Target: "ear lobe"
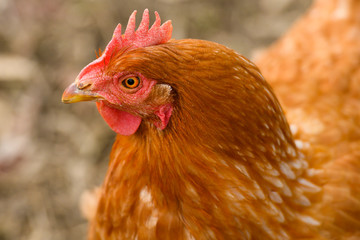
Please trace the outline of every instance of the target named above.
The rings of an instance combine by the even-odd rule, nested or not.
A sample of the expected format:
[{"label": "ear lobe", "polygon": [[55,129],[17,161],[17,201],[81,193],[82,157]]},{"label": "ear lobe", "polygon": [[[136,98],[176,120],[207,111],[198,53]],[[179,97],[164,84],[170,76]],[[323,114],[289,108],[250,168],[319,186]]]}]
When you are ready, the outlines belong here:
[{"label": "ear lobe", "polygon": [[172,113],[173,107],[170,103],[168,104],[167,104],[160,106],[158,110],[154,112],[156,116],[157,115],[159,117],[160,121],[158,121],[154,122],[154,125],[158,128],[162,130],[164,130],[166,127],[170,119]]}]

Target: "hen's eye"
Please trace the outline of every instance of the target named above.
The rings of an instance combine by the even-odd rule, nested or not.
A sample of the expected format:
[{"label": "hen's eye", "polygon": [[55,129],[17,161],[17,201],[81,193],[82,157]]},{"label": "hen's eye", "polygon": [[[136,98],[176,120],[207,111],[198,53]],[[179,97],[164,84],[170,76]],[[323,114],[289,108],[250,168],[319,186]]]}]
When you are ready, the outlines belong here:
[{"label": "hen's eye", "polygon": [[129,77],[122,81],[122,85],[127,88],[132,89],[136,88],[139,84],[140,83],[140,79],[137,77]]}]

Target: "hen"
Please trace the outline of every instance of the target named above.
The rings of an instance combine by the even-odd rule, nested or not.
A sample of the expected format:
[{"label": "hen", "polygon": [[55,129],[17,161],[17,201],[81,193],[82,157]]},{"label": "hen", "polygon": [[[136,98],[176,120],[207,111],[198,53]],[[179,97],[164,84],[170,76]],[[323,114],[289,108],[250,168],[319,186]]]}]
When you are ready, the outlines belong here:
[{"label": "hen", "polygon": [[[195,39],[171,40],[171,21],[160,25],[160,19],[157,13],[154,25],[149,30],[149,12],[145,10],[139,28],[135,31],[135,11],[130,17],[125,33],[121,35],[121,25],[116,28],[112,39],[101,56],[83,69],[73,84],[65,90],[62,101],[66,103],[94,100],[102,117],[118,135],[110,156],[109,168],[103,186],[98,192],[98,201],[96,211],[91,221],[89,239],[343,239],[359,236],[360,190],[359,157],[349,152],[359,149],[348,146],[342,160],[330,154],[328,145],[310,145],[307,149],[304,141],[294,139],[302,133],[292,134],[282,109],[271,88],[254,64],[234,51],[217,43]],[[330,173],[335,177],[328,183]],[[336,196],[341,202],[335,201]]]}]

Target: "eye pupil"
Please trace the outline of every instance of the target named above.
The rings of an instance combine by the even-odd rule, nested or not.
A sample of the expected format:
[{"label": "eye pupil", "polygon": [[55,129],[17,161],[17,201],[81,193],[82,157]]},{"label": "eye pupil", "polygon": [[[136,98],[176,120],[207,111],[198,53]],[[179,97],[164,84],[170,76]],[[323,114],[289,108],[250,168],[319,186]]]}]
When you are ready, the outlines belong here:
[{"label": "eye pupil", "polygon": [[130,87],[131,86],[135,84],[135,80],[133,78],[129,78],[128,80],[127,78],[127,83]]}]

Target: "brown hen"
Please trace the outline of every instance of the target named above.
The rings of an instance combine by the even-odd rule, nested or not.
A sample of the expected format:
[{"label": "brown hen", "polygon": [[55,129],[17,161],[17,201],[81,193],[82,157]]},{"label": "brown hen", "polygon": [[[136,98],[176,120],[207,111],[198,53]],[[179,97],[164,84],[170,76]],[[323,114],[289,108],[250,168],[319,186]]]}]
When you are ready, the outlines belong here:
[{"label": "brown hen", "polygon": [[[102,56],[84,68],[75,81],[63,94],[63,101],[69,103],[94,99],[103,118],[118,135],[111,153],[109,167],[105,181],[98,193],[98,201],[89,232],[89,239],[340,239],[344,237],[356,237],[359,232],[359,182],[359,159],[355,154],[356,147],[346,145],[341,158],[332,153],[331,146],[311,138],[300,128],[292,134],[281,108],[272,90],[253,63],[229,48],[213,42],[192,39],[180,40],[171,40],[171,22],[160,25],[158,14],[154,25],[149,30],[149,15],[145,9],[142,22],[135,32],[135,13],[131,16],[125,33],[121,36],[121,25],[116,28],[112,39]],[[341,201],[335,201],[334,192]],[[297,137],[304,137],[305,142]]]}]

